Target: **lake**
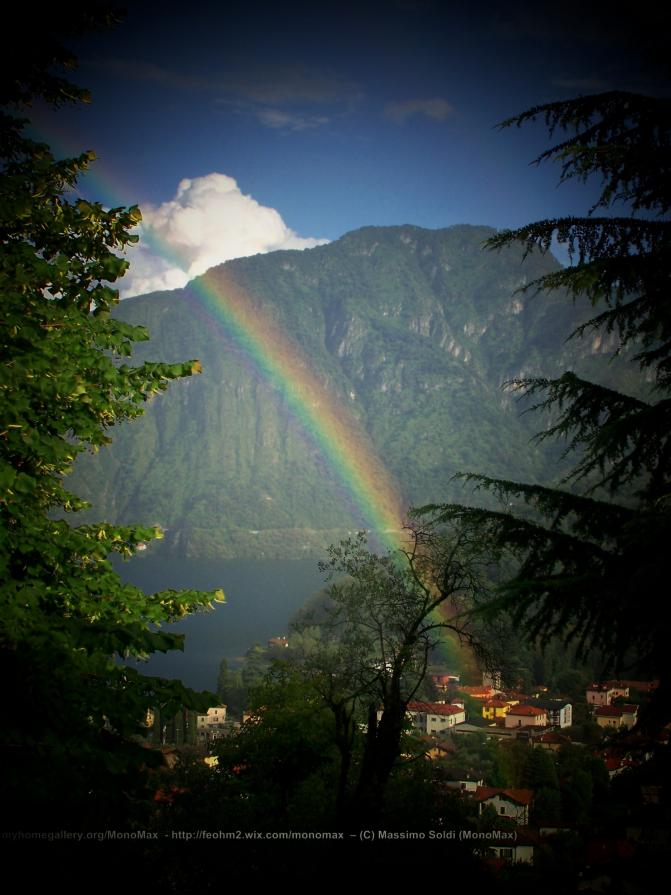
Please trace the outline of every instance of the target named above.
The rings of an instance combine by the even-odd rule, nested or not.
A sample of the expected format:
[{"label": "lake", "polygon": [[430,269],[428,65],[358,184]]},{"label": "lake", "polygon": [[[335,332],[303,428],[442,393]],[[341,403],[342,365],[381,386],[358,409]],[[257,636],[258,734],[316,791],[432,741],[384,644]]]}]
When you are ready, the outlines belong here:
[{"label": "lake", "polygon": [[115,568],[124,580],[141,588],[147,593],[168,589],[194,588],[204,590],[223,588],[226,595],[226,603],[217,605],[213,612],[195,614],[173,625],[165,626],[164,630],[185,634],[185,652],[159,653],[140,665],[145,674],[180,679],[191,688],[215,690],[220,660],[225,657],[230,662],[240,657],[255,643],[265,645],[268,638],[286,633],[288,621],[313,593],[325,585],[316,560],[247,560],[199,561],[144,555],[125,562],[114,562]]}]

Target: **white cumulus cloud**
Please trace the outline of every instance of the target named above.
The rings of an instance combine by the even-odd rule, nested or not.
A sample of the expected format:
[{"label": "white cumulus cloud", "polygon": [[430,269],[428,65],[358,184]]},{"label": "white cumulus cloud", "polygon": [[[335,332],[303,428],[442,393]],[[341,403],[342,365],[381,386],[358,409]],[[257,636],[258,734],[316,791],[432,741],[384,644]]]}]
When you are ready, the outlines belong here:
[{"label": "white cumulus cloud", "polygon": [[158,206],[144,205],[139,245],[128,252],[129,270],[120,284],[122,298],[158,290],[179,288],[211,267],[235,258],[284,249],[303,249],[325,244],[329,240],[301,237],[286,225],[278,211],[261,205],[252,197],[241,192],[235,179],[220,173],[212,173],[206,176],[181,180],[174,198]]}]

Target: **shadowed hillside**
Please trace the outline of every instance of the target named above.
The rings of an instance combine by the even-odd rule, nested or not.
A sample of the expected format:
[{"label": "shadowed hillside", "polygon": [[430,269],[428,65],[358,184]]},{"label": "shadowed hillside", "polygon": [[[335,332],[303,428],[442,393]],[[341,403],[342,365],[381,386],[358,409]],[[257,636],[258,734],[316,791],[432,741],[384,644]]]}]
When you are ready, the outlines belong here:
[{"label": "shadowed hillside", "polygon": [[[329,245],[302,252],[280,252],[232,261],[183,289],[123,301],[118,315],[148,328],[151,340],[137,347],[136,359],[170,361],[199,358],[203,375],[175,383],[168,393],[153,400],[144,418],[112,432],[114,444],[96,456],[82,458],[71,482],[72,489],[95,502],[95,515],[115,521],[158,523],[167,530],[163,547],[192,556],[303,556],[316,554],[350,528],[375,526],[347,476],[349,464],[364,453],[402,507],[448,497],[452,474],[466,469],[526,481],[550,481],[557,477],[557,447],[529,443],[542,421],[537,415],[520,415],[520,405],[500,388],[504,380],[522,374],[554,374],[573,367],[594,378],[613,375],[602,357],[607,347],[596,342],[564,343],[580,312],[564,298],[515,294],[516,288],[558,266],[553,257],[528,257],[523,265],[521,248],[485,253],[481,244],[494,230],[466,225],[437,231],[405,226],[359,229]],[[293,365],[314,383],[353,443],[329,455],[319,421],[321,409],[312,405],[313,424],[303,418],[289,377],[264,363],[264,344],[232,322],[225,312],[227,288],[248,304],[257,328],[268,322],[271,342],[281,332],[295,352]]]}]

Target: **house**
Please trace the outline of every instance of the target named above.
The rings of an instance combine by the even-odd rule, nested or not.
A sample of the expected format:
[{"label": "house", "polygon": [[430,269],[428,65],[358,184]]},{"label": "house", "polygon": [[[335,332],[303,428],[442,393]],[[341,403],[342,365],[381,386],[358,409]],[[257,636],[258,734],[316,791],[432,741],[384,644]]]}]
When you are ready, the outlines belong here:
[{"label": "house", "polygon": [[444,782],[445,789],[456,790],[462,793],[466,793],[473,794],[480,788],[484,786],[484,780],[479,774],[463,769],[452,768],[449,772],[451,779]]},{"label": "house", "polygon": [[274,648],[285,649],[289,647],[289,642],[287,637],[283,636],[278,636],[270,638],[267,642],[268,648],[270,649]]},{"label": "house", "polygon": [[553,731],[549,731],[541,735],[536,742],[539,747],[551,751],[556,752],[564,746],[569,746],[572,742],[571,738],[565,735]]},{"label": "house", "polygon": [[545,728],[537,728],[521,727],[507,728],[499,724],[486,726],[464,723],[456,726],[449,732],[453,735],[470,734],[476,734],[487,739],[505,740],[522,739],[530,740],[534,734],[540,735]]},{"label": "house", "polygon": [[425,734],[433,734],[441,732],[458,724],[464,723],[466,719],[464,706],[442,703],[410,702],[407,707],[407,713],[412,721],[413,727],[417,732]]},{"label": "house", "polygon": [[589,705],[602,706],[609,706],[615,696],[616,690],[611,687],[607,684],[597,683],[592,683],[586,690],[586,700]]},{"label": "house", "polygon": [[546,710],[529,705],[516,705],[511,707],[504,719],[505,727],[510,728],[526,726],[537,727],[544,727],[548,725],[548,720]]},{"label": "house", "polygon": [[620,708],[616,706],[606,705],[602,705],[595,708],[594,717],[596,722],[600,727],[609,728],[618,728],[622,726],[622,712]]},{"label": "house", "polygon": [[483,703],[482,712],[482,716],[487,720],[495,720],[500,718],[504,718],[507,713],[511,709],[512,705],[504,700],[495,698],[487,700]]},{"label": "house", "polygon": [[504,846],[491,844],[489,847],[494,853],[497,858],[509,863],[520,863],[533,864],[534,846],[530,843],[511,843]]},{"label": "house", "polygon": [[481,685],[479,686],[462,686],[459,687],[459,692],[463,693],[472,697],[472,698],[484,700],[493,698],[495,694],[493,687]]},{"label": "house", "polygon": [[197,717],[197,734],[199,743],[206,743],[212,740],[217,739],[224,735],[227,707],[223,705],[208,708],[207,714],[199,714]]},{"label": "house", "polygon": [[438,691],[445,692],[452,686],[459,684],[460,680],[460,675],[456,673],[451,673],[435,673],[430,675],[430,679]]},{"label": "house", "polygon": [[488,805],[494,808],[498,816],[512,819],[519,825],[524,826],[528,825],[529,817],[529,809],[533,800],[533,791],[528,789],[506,789],[490,787],[478,787],[474,796],[474,800],[479,806],[479,813],[482,814],[484,806]]},{"label": "house", "polygon": [[432,738],[427,738],[426,745],[427,746],[425,754],[428,759],[433,760],[438,760],[450,758],[455,752],[455,747],[445,742],[438,742]]},{"label": "house", "polygon": [[630,689],[636,690],[642,693],[650,693],[659,687],[659,680],[646,681],[634,680],[626,680],[619,682]]},{"label": "house", "polygon": [[636,766],[635,762],[622,756],[612,755],[604,758],[604,762],[610,779],[612,779],[620,774],[624,771]]},{"label": "house", "polygon": [[538,708],[544,709],[547,713],[549,725],[561,728],[569,727],[573,724],[572,711],[572,704],[565,700],[552,698],[528,699],[528,704]]},{"label": "house", "polygon": [[534,854],[534,845],[537,844],[537,837],[530,833],[523,831],[516,834],[516,838],[514,842],[509,842],[504,844],[493,841],[488,844],[489,849],[495,854],[496,858],[501,859],[507,863],[516,863],[533,864]]},{"label": "house", "polygon": [[613,691],[613,699],[618,698],[629,698],[629,685],[627,681],[614,680],[604,682],[604,685]]},{"label": "house", "polygon": [[613,705],[597,706],[594,713],[594,717],[598,725],[605,728],[623,728],[628,729],[634,726],[637,720],[637,716],[638,706],[634,705],[622,704],[624,705]]},{"label": "house", "polygon": [[483,686],[492,688],[495,693],[501,692],[502,684],[502,675],[500,671],[493,671],[491,672],[483,672],[482,677],[482,682]]}]

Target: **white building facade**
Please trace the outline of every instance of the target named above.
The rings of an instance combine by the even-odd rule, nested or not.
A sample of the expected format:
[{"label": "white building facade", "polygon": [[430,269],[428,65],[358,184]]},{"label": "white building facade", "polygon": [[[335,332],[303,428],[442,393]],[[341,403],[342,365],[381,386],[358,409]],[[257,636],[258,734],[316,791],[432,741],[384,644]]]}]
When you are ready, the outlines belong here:
[{"label": "white building facade", "polygon": [[208,708],[207,714],[199,714],[197,717],[197,734],[199,743],[206,743],[212,740],[217,739],[224,735],[225,728],[227,707],[223,705]]}]

